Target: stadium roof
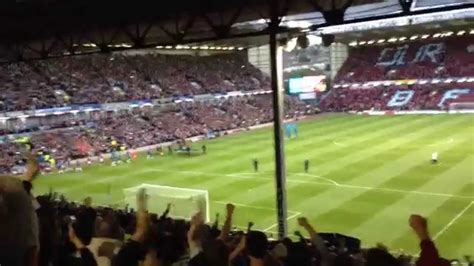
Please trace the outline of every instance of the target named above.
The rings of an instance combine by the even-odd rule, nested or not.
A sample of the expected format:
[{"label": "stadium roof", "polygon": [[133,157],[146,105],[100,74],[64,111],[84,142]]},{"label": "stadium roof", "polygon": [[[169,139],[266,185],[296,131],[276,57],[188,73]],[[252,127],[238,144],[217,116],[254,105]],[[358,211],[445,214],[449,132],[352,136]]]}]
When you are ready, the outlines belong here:
[{"label": "stadium roof", "polygon": [[[94,52],[153,47],[157,45],[169,45],[183,43],[212,42],[232,38],[243,45],[264,43],[266,38],[257,37],[268,33],[269,6],[277,3],[280,7],[282,20],[279,31],[291,35],[300,34],[302,29],[310,31],[317,30],[324,34],[337,34],[339,39],[349,41],[358,37],[362,34],[382,35],[388,32],[382,28],[369,31],[351,30],[340,32],[330,32],[331,25],[345,22],[358,23],[378,19],[397,18],[408,14],[417,15],[441,11],[471,10],[470,15],[434,23],[423,23],[423,28],[416,23],[404,29],[410,31],[422,31],[429,27],[465,27],[472,24],[474,4],[471,0],[289,0],[193,0],[161,1],[137,0],[133,1],[121,0],[18,0],[14,1],[0,1],[0,60],[7,61],[51,57]],[[403,10],[401,2],[412,1],[411,10]],[[349,6],[346,12],[337,12]],[[252,37],[247,39],[238,39],[244,37]]]},{"label": "stadium roof", "polygon": [[[218,23],[217,19],[221,19],[225,22],[231,20],[232,24],[261,19],[268,18],[268,5],[279,2],[282,9],[282,14],[297,14],[315,11],[315,7],[308,4],[312,1],[296,0],[202,0],[198,1],[192,0],[162,1],[138,0],[133,1],[121,0],[17,0],[15,1],[0,1],[0,40],[4,41],[19,40],[30,40],[48,37],[59,34],[66,34],[101,29],[113,28],[117,26],[126,27],[131,24],[153,22],[160,23],[174,22],[178,16],[182,20],[194,18],[197,24],[192,27],[199,29],[200,23],[208,24],[208,19]],[[377,2],[382,0],[334,0],[341,6],[346,3],[354,5]],[[314,0],[315,3],[328,1]]]}]

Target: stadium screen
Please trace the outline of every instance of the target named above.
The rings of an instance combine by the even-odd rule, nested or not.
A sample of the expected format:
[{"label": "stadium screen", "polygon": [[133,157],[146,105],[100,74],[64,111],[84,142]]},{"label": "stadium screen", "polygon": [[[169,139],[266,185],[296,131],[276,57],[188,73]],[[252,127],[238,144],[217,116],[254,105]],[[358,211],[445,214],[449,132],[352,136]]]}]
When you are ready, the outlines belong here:
[{"label": "stadium screen", "polygon": [[313,93],[317,92],[321,92],[326,90],[326,76],[322,75],[318,75],[320,76],[308,76],[296,78],[290,78],[289,81],[289,93],[292,94]]}]

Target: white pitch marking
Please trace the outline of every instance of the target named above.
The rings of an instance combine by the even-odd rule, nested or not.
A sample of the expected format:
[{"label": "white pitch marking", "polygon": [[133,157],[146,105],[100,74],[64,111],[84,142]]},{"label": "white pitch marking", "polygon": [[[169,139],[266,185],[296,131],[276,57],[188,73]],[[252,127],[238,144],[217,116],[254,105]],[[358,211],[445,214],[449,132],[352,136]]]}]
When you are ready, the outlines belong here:
[{"label": "white pitch marking", "polygon": [[469,196],[465,196],[450,194],[442,193],[428,192],[412,190],[405,190],[386,188],[373,187],[361,186],[352,185],[340,184],[339,187],[353,188],[357,189],[374,190],[379,191],[394,192],[408,194],[416,194],[430,196],[451,197],[455,198],[468,199],[474,199],[474,197]]},{"label": "white pitch marking", "polygon": [[[234,225],[231,227],[245,230],[247,229],[247,226]],[[274,231],[265,231],[265,233],[269,233],[273,234],[278,235],[278,232]],[[252,230],[263,231],[262,229],[261,229],[254,229]]]},{"label": "white pitch marking", "polygon": [[333,142],[334,145],[341,147],[347,147],[348,145],[343,142],[342,143],[337,140],[339,139],[334,139]]},{"label": "white pitch marking", "polygon": [[336,186],[340,186],[341,185],[337,182],[331,179],[323,177],[318,175],[314,175],[305,173],[298,173],[295,175],[308,176],[309,176],[316,179],[319,179],[327,181]]},{"label": "white pitch marking", "polygon": [[464,214],[474,203],[474,201],[472,201],[460,212],[445,226],[433,237],[433,240],[435,240],[448,230],[458,219],[464,215]]},{"label": "white pitch marking", "polygon": [[[264,229],[263,228],[263,232],[268,232],[273,228],[278,226],[278,224],[275,224],[271,225],[271,226]],[[287,216],[287,221],[288,221],[302,214],[298,212],[294,214],[288,217]]]},{"label": "white pitch marking", "polygon": [[346,147],[344,145],[336,141],[333,141],[333,144],[340,147]]},{"label": "white pitch marking", "polygon": [[[465,196],[450,194],[430,192],[418,191],[412,191],[396,189],[375,187],[361,186],[338,183],[337,184],[326,182],[321,182],[308,180],[294,179],[286,179],[286,182],[291,183],[318,184],[318,185],[335,186],[345,188],[359,189],[381,191],[394,192],[408,194],[415,194],[431,196],[448,197],[464,199],[469,199],[473,200],[474,197],[470,196]],[[140,171],[140,173],[157,172],[179,173],[184,174],[188,174],[201,175],[222,177],[223,176],[245,179],[257,179],[274,180],[271,178],[261,177],[255,176],[245,175],[250,173],[245,173],[242,176],[240,173],[226,174],[222,174],[210,173],[194,171],[184,171],[168,170],[155,168],[144,171]],[[87,183],[69,187],[60,191],[64,192],[74,190],[94,184],[100,183],[104,183],[107,181],[113,182],[117,179],[123,178],[123,176],[131,175],[136,175],[136,173],[128,173],[126,174],[103,179],[100,182],[98,181],[89,182]],[[255,173],[255,175],[259,175],[259,173]]]},{"label": "white pitch marking", "polygon": [[[407,194],[415,194],[429,196],[450,197],[454,198],[469,199],[474,199],[474,197],[468,196],[464,196],[444,193],[428,192],[412,190],[406,190],[387,188],[378,187],[360,186],[355,185],[345,184],[338,183],[333,180],[329,181],[330,179],[324,179],[329,182],[321,182],[308,180],[294,179],[286,179],[286,182],[291,183],[296,183],[317,184],[322,185],[335,186],[345,188],[359,189],[379,191],[392,192]],[[256,179],[272,179],[270,178],[255,177],[241,176],[238,174],[227,175],[227,176],[240,178],[239,177],[250,179],[248,178]]]},{"label": "white pitch marking", "polygon": [[[310,183],[314,184],[331,185],[340,185],[335,182],[335,181],[324,178],[320,176],[301,173],[288,173],[288,175],[305,175],[324,180],[329,182],[322,182],[314,181],[299,179],[286,179],[287,182],[292,183]],[[224,176],[235,177],[233,178],[252,179],[260,179],[273,180],[273,178],[269,177],[259,177],[257,176],[262,174],[260,173],[256,173],[251,175],[248,173],[241,174],[239,173],[234,173],[232,174],[227,174]]]},{"label": "white pitch marking", "polygon": [[336,141],[333,141],[333,144],[339,147],[347,147],[347,145],[340,143]]},{"label": "white pitch marking", "polygon": [[251,173],[251,172],[246,173],[246,172],[242,173],[238,173],[238,175],[243,175],[248,176],[246,175],[250,176],[259,175],[262,173],[255,172]]},{"label": "white pitch marking", "polygon": [[[454,138],[450,138],[446,140],[445,143],[446,144],[450,144],[454,142]],[[433,143],[427,146],[433,147],[441,145],[443,143]]]},{"label": "white pitch marking", "polygon": [[[239,203],[228,202],[222,201],[211,201],[218,204],[226,204],[231,203],[236,206],[239,207],[249,208],[258,209],[264,210],[277,211],[277,209],[273,208],[264,207],[252,205],[243,204]],[[300,212],[288,210],[289,213],[293,213],[296,214]]]},{"label": "white pitch marking", "polygon": [[232,174],[225,174],[225,176],[241,178],[255,178],[255,175],[259,175],[263,173],[234,173]]}]

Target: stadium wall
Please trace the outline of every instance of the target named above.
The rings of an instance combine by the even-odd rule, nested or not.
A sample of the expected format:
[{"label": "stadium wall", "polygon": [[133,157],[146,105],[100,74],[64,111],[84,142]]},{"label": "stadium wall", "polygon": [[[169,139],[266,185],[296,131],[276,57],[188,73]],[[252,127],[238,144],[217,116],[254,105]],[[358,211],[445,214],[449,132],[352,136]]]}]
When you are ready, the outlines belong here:
[{"label": "stadium wall", "polygon": [[451,110],[447,111],[433,110],[424,110],[402,111],[378,111],[366,110],[368,111],[358,112],[348,112],[350,113],[361,114],[377,116],[384,115],[431,115],[450,114],[474,114],[474,110]]}]

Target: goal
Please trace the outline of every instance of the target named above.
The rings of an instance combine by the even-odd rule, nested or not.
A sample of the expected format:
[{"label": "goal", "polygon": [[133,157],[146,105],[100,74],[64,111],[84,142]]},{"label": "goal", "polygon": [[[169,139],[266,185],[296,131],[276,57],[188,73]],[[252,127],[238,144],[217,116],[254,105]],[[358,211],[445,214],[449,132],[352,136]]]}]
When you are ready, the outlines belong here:
[{"label": "goal", "polygon": [[200,190],[184,188],[166,186],[147,184],[141,184],[141,185],[124,189],[125,203],[136,209],[136,197],[140,189],[144,188],[148,197],[148,210],[152,213],[160,214],[165,210],[168,204],[171,204],[169,216],[175,218],[180,218],[190,220],[195,213],[202,211],[206,223],[210,221],[209,206],[209,196],[207,190]]}]

